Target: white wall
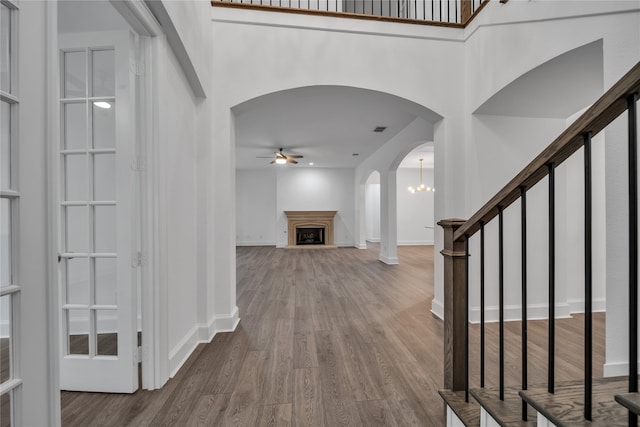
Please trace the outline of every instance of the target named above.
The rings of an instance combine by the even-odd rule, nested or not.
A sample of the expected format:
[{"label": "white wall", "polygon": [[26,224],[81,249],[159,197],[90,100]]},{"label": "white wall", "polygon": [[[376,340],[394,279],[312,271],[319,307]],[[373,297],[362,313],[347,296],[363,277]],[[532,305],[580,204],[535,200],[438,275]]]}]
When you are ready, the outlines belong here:
[{"label": "white wall", "polygon": [[277,230],[276,245],[281,248],[287,245],[288,238],[287,234],[288,224],[286,215],[283,211],[328,210],[337,210],[334,220],[334,244],[340,246],[354,246],[354,194],[353,190],[354,174],[353,169],[306,168],[284,167],[277,170],[277,204],[276,209]]},{"label": "white wall", "polygon": [[[397,172],[397,205],[398,245],[434,245],[434,199],[435,193],[430,191],[411,193],[408,189],[409,185],[415,187],[419,185],[419,168],[400,168]],[[423,184],[427,187],[434,188],[434,168],[423,168]]]},{"label": "white wall", "polygon": [[[533,146],[521,142],[521,137],[527,138],[531,127],[525,127],[518,138],[512,138],[510,144],[504,145],[503,125],[486,118],[471,115],[475,109],[509,83],[533,68],[563,53],[602,39],[602,64],[593,64],[604,68],[603,90],[607,89],[640,59],[640,52],[637,46],[640,39],[640,13],[615,13],[636,7],[630,2],[601,1],[569,2],[555,2],[551,8],[549,2],[511,2],[506,5],[491,2],[466,30],[469,36],[465,44],[466,127],[467,141],[464,167],[469,170],[465,186],[466,218],[511,177],[504,164],[517,170],[525,163],[519,152],[531,149],[537,151],[552,140],[533,142]],[[624,129],[614,126],[605,132],[606,190],[606,267],[600,269],[598,280],[602,280],[602,272],[606,270],[607,348],[605,374],[621,373],[626,363],[626,298],[623,290],[628,264],[625,258],[627,231],[625,219],[625,173],[620,169],[625,160]],[[532,254],[529,280],[534,290],[534,300],[546,301],[545,291],[539,292],[534,289],[545,287],[533,283],[546,283],[545,272],[546,244],[543,227],[536,232],[531,229],[529,254]],[[483,160],[475,148],[477,131],[484,132],[487,143],[493,147],[488,155],[500,156],[500,162],[491,163],[491,169],[488,173],[480,170]],[[528,206],[544,218],[546,198],[544,181],[531,191]],[[571,197],[566,203],[579,203],[574,192],[574,178],[567,179],[565,172],[559,170],[560,190]],[[568,314],[570,302],[573,307],[579,306],[574,285],[559,290],[559,300],[567,305],[563,311]],[[549,122],[549,133],[553,128],[558,132],[566,125]],[[511,301],[519,300],[519,290],[506,297]],[[441,298],[441,290],[437,288],[434,307]],[[506,272],[511,278],[517,278],[518,270]],[[517,221],[504,226],[517,229]],[[572,218],[559,218],[560,224],[564,224]],[[579,262],[572,260],[573,269],[579,268]],[[579,272],[563,271],[567,274],[580,276]],[[519,205],[515,204],[509,209],[517,211]],[[546,130],[539,130],[541,138]],[[536,274],[540,280],[531,275]]]},{"label": "white wall", "polygon": [[236,171],[236,245],[241,246],[260,246],[265,245],[276,246],[276,187],[277,165],[273,168],[267,169],[248,170],[240,169]]},{"label": "white wall", "polygon": [[195,345],[194,330],[197,324],[197,302],[198,298],[196,276],[197,267],[196,232],[196,150],[196,100],[182,71],[179,64],[171,51],[167,51],[162,75],[163,87],[163,98],[174,100],[163,104],[163,136],[166,161],[163,171],[166,178],[166,216],[167,226],[166,244],[168,297],[168,346],[171,372],[174,373]]}]

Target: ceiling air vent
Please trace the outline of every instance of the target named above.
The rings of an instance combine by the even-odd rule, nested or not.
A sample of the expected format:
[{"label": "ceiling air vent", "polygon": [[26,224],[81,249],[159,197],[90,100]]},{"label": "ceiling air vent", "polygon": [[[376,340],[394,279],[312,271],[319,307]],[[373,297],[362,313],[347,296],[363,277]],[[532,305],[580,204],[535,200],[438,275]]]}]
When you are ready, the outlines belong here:
[{"label": "ceiling air vent", "polygon": [[377,126],[374,130],[374,132],[384,132],[384,131],[386,128],[386,126]]}]

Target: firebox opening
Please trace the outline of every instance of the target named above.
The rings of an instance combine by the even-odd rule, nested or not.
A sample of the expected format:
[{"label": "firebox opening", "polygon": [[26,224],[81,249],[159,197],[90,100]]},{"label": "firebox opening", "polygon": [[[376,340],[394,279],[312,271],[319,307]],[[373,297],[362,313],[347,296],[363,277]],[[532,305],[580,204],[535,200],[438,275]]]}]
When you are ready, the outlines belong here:
[{"label": "firebox opening", "polygon": [[325,243],[324,228],[296,228],[296,245],[324,245]]}]

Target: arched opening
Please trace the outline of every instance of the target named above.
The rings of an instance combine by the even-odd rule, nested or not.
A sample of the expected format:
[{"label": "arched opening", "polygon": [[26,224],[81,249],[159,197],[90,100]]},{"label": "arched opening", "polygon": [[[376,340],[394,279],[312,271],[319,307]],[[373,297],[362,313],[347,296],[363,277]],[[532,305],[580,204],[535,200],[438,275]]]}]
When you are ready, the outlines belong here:
[{"label": "arched opening", "polygon": [[[414,102],[386,93],[359,88],[339,86],[310,86],[281,91],[254,98],[232,108],[236,179],[236,246],[265,246],[287,247],[287,221],[285,210],[336,210],[334,243],[338,246],[366,247],[366,235],[366,182],[372,171],[378,171],[379,200],[384,212],[380,212],[381,229],[386,231],[380,235],[380,260],[390,264],[397,263],[395,180],[393,176],[401,158],[422,141],[433,140],[433,123],[440,121],[441,116]],[[281,150],[295,161],[277,165],[275,161]]]},{"label": "arched opening", "polygon": [[399,246],[433,245],[435,228],[434,213],[435,203],[434,146],[433,142],[426,142],[413,149],[402,161],[397,170],[397,233]]}]

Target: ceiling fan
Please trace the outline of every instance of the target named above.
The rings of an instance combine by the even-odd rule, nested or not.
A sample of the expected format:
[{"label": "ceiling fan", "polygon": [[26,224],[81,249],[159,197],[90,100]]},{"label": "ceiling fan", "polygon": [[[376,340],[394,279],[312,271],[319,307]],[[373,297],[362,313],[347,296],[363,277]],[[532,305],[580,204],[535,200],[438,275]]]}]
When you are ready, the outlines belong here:
[{"label": "ceiling fan", "polygon": [[[304,157],[301,155],[287,155],[283,153],[283,148],[280,148],[278,152],[274,152],[275,158],[269,163],[272,164],[274,163],[279,164],[283,164],[290,163],[295,164],[299,163],[293,159],[302,158]],[[271,157],[263,157],[257,156],[257,158],[273,158]]]}]

